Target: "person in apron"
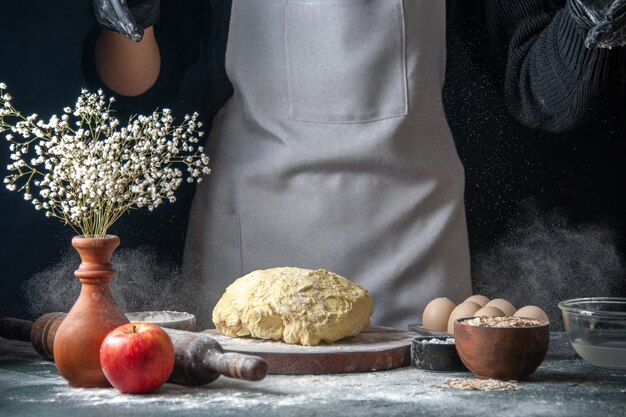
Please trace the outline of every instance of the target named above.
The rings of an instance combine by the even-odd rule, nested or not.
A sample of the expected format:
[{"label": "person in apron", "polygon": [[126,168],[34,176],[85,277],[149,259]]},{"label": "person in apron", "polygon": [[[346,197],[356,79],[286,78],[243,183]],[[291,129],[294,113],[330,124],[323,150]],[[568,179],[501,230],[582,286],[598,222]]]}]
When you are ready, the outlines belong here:
[{"label": "person in apron", "polygon": [[[184,267],[190,284],[197,287],[193,310],[203,328],[210,325],[211,310],[228,285],[235,279],[253,270],[281,266],[328,269],[368,288],[375,301],[374,324],[400,327],[419,320],[424,306],[433,298],[444,296],[460,302],[471,294],[470,263],[464,208],[464,173],[444,114],[441,95],[445,70],[445,3],[428,0],[236,0],[197,6],[223,18],[230,11],[224,67],[233,92],[215,118],[207,147],[213,171],[196,189],[186,240]],[[132,43],[119,35],[109,32],[100,37],[96,59],[104,83],[125,95],[138,95],[165,76],[163,68],[170,66],[166,34],[156,37],[148,29],[142,41],[129,47],[142,49],[147,42],[161,46],[160,56],[142,56],[143,66],[155,61],[158,69],[131,81],[131,92],[116,84],[115,60],[105,55],[117,43]],[[176,1],[178,13],[191,10]],[[165,33],[167,12],[160,10]],[[132,68],[124,70],[130,80]]]}]

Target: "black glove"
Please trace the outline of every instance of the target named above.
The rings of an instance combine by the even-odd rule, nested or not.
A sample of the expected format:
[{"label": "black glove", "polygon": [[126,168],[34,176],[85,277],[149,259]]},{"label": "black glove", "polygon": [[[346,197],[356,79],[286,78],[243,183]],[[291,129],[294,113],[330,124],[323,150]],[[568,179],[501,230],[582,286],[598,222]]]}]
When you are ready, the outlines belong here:
[{"label": "black glove", "polygon": [[589,48],[611,48],[626,45],[626,0],[568,0],[568,8],[572,16],[578,23],[582,27],[588,30],[585,40],[585,45]]},{"label": "black glove", "polygon": [[144,28],[154,25],[159,20],[160,14],[160,0],[86,0],[86,5],[99,25],[109,30],[121,33],[128,38],[138,43],[143,38]]}]

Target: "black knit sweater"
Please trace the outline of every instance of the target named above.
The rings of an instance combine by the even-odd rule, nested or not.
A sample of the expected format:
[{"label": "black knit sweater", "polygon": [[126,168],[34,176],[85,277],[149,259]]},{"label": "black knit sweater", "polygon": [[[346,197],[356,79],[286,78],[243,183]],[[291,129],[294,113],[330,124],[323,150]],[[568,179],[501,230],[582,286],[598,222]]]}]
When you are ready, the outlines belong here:
[{"label": "black knit sweater", "polygon": [[585,33],[566,12],[565,1],[479,1],[449,0],[448,5],[448,59],[444,98],[446,113],[466,174],[466,204],[473,259],[494,245],[504,236],[513,241],[525,225],[557,221],[573,230],[589,229],[598,232],[592,239],[607,241],[606,253],[614,249],[611,242],[616,240],[623,256],[625,251],[626,189],[626,47],[610,50],[588,50],[583,43]]},{"label": "black knit sweater", "polygon": [[520,122],[531,127],[556,132],[571,129],[591,117],[598,111],[623,97],[626,84],[626,48],[604,49],[587,49],[584,45],[585,30],[578,26],[565,7],[565,0],[558,1],[526,0],[521,1],[491,0],[469,2],[461,0],[449,0],[448,4],[449,30],[462,38],[474,61],[485,68],[489,75],[501,88],[510,112]]}]

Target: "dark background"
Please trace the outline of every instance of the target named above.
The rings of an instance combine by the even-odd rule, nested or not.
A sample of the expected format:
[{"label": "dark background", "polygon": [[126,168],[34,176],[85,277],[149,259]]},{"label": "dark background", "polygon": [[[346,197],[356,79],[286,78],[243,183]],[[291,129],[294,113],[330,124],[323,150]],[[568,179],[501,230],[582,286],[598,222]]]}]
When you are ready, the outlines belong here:
[{"label": "dark background", "polygon": [[[0,79],[7,84],[15,106],[25,115],[37,112],[45,121],[53,114],[60,114],[64,106],[73,105],[82,88],[89,87],[83,76],[81,61],[83,43],[93,24],[92,18],[86,10],[82,1],[52,2],[39,0],[31,2],[0,1]],[[57,220],[47,218],[35,210],[30,203],[23,200],[22,194],[5,190],[4,185],[0,191],[0,257],[2,288],[0,295],[0,316],[33,317],[55,307],[67,305],[66,300],[55,302],[50,297],[75,298],[79,287],[71,272],[79,266],[79,258],[69,244],[74,231]],[[138,276],[156,270],[152,265],[145,266],[146,260],[165,265],[167,272],[173,274],[178,272],[172,265],[178,264],[182,255],[187,212],[193,192],[191,186],[185,185],[179,189],[176,205],[165,204],[153,212],[143,210],[130,213],[111,229],[111,233],[122,236],[123,241],[120,249],[133,249],[133,254],[144,257],[143,267],[129,268]],[[8,174],[4,167],[10,162],[8,146],[3,137],[0,147],[1,178]],[[154,289],[137,289],[154,294]],[[60,265],[70,263],[66,271]],[[157,281],[169,277],[155,277]],[[74,294],[63,294],[68,289]],[[59,276],[61,272],[67,272],[66,276]],[[59,290],[53,289],[57,281]]]},{"label": "dark background", "polygon": [[[37,113],[45,117],[61,111],[59,107],[73,103],[83,85],[80,66],[81,41],[91,24],[90,18],[83,10],[82,2],[48,2],[44,1],[26,2],[2,1],[0,5],[0,77],[8,86],[17,106],[26,114]],[[12,193],[4,189],[0,194],[0,220],[2,284],[2,293],[0,300],[1,315],[23,316],[27,313],[22,285],[29,277],[49,266],[67,246],[72,233],[58,222],[51,221],[29,207],[18,193]],[[9,161],[7,145],[3,138],[0,153],[2,161],[2,178],[7,174],[5,167]]]},{"label": "dark background", "polygon": [[[509,116],[497,88],[472,61],[463,45],[463,37],[472,35],[449,30],[447,86],[444,94],[449,122],[466,169],[466,199],[475,291],[491,297],[505,297],[517,304],[538,304],[557,317],[556,302],[567,297],[594,295],[626,295],[624,280],[624,165],[626,129],[623,101],[607,109],[598,109],[590,122],[573,132],[554,134],[533,131],[520,125]],[[85,82],[81,70],[81,48],[92,22],[81,1],[55,2],[38,0],[28,2],[0,1],[0,81],[7,83],[15,104],[24,114],[37,113],[46,119],[74,102]],[[58,288],[77,288],[73,277],[58,277],[58,263],[70,263],[69,270],[78,266],[78,259],[69,248],[72,230],[36,211],[18,194],[2,189],[0,193],[0,258],[2,286],[0,297],[0,316],[32,317],[57,306],[46,298],[59,279]],[[155,263],[165,262],[173,275],[181,255],[186,219],[192,188],[182,189],[177,204],[164,206],[153,213],[138,210],[124,219],[110,231],[121,236],[124,249],[142,248],[136,256],[146,256]],[[0,150],[2,178],[9,160],[7,143],[2,139]],[[160,276],[147,281],[153,288],[172,277]]]}]

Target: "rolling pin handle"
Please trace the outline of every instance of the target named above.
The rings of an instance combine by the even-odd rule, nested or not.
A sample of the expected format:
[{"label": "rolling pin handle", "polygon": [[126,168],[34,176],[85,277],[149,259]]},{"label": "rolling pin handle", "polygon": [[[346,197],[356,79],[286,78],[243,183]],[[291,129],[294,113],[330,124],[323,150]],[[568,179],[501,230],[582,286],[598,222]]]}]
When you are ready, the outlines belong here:
[{"label": "rolling pin handle", "polygon": [[54,360],[54,354],[53,350],[54,340],[58,328],[68,313],[55,312],[45,314],[35,321],[32,327],[30,338],[30,340],[35,350],[42,356],[50,360]]},{"label": "rolling pin handle", "polygon": [[247,355],[236,353],[228,352],[226,353],[214,353],[207,356],[208,365],[222,375],[233,378],[251,381],[259,381],[265,378],[268,372],[268,365],[264,360],[256,356]]},{"label": "rolling pin handle", "polygon": [[7,339],[23,341],[31,341],[31,330],[33,326],[33,322],[32,321],[13,318],[0,318],[0,337]]},{"label": "rolling pin handle", "polygon": [[53,360],[53,344],[56,331],[66,315],[66,313],[61,313],[55,312],[45,314],[34,322],[26,320],[11,318],[4,318],[0,319],[0,336],[7,339],[23,341],[30,341],[36,351],[42,356],[47,359]]},{"label": "rolling pin handle", "polygon": [[168,381],[185,385],[204,385],[218,379],[220,375],[251,381],[259,381],[267,375],[269,365],[263,360],[255,356],[231,353],[225,353],[218,341],[206,334],[194,333],[171,329],[165,329],[174,344],[176,359],[174,370]]}]

